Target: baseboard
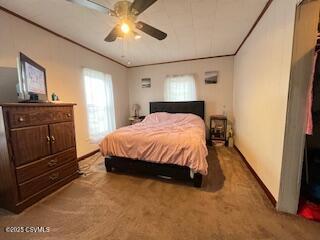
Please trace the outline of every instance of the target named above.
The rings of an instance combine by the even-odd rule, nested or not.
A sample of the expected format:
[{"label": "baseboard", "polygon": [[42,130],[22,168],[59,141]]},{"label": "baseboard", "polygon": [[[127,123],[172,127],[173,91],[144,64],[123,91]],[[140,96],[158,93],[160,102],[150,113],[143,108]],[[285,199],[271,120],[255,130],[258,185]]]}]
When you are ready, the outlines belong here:
[{"label": "baseboard", "polygon": [[93,151],[78,158],[78,162],[83,160],[94,155],[95,154],[99,152],[99,149],[97,149]]},{"label": "baseboard", "polygon": [[260,178],[251,166],[239,149],[238,150],[237,146],[234,146],[234,147],[240,155],[243,161],[246,165],[250,171],[251,173],[256,179],[259,184],[263,190],[274,207],[276,207],[276,204],[277,202],[270,191],[268,189]]}]

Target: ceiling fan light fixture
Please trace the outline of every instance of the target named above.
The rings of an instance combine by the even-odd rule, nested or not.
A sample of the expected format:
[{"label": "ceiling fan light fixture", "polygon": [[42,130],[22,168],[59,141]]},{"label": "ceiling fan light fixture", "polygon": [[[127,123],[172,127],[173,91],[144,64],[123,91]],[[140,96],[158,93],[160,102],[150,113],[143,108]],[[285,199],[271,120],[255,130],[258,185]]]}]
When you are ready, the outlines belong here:
[{"label": "ceiling fan light fixture", "polygon": [[113,28],[105,38],[104,41],[107,42],[113,42],[119,39],[125,39],[127,35],[133,36],[136,40],[141,38],[140,34],[136,34],[135,30],[139,30],[148,35],[159,40],[163,40],[167,37],[166,33],[160,30],[141,21],[137,21],[137,17],[159,0],[114,0],[111,2],[115,2],[112,9],[108,7],[96,2],[97,0],[64,0],[70,2],[75,3],[81,6],[108,14],[110,16],[114,16],[119,20]]},{"label": "ceiling fan light fixture", "polygon": [[121,27],[120,27],[122,32],[126,34],[129,33],[130,29],[129,25],[125,22],[124,21],[121,25]]}]

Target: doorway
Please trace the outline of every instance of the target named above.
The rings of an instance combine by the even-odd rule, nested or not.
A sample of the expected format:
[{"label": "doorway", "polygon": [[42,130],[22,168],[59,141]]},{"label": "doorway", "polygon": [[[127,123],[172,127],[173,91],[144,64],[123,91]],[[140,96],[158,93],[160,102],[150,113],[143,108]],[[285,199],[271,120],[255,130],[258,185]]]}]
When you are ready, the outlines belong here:
[{"label": "doorway", "polygon": [[298,210],[300,195],[304,154],[305,153],[306,133],[306,108],[309,85],[313,70],[313,66],[317,37],[320,8],[320,0],[305,0],[297,7],[296,14],[291,67],[289,87],[285,133],[280,187],[277,208],[280,211],[296,214]]}]

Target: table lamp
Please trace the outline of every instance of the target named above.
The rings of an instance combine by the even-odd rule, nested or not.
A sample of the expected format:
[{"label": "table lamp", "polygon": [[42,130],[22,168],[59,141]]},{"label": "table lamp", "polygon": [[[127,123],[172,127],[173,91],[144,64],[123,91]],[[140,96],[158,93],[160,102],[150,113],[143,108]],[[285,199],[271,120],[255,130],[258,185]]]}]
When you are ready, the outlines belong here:
[{"label": "table lamp", "polygon": [[132,105],[132,109],[134,112],[134,117],[139,117],[139,115],[140,105],[138,104],[134,104]]}]

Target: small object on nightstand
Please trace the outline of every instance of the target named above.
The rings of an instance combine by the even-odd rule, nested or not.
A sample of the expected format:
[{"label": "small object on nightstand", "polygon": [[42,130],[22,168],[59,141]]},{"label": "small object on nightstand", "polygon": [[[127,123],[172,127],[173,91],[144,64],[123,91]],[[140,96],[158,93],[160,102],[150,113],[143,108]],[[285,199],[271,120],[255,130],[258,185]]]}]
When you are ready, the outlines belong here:
[{"label": "small object on nightstand", "polygon": [[227,117],[222,115],[212,115],[214,116],[210,116],[210,141],[215,145],[225,145],[227,140]]},{"label": "small object on nightstand", "polygon": [[129,118],[130,125],[134,125],[135,124],[143,121],[145,117],[146,116],[142,116],[138,117],[133,116]]}]

